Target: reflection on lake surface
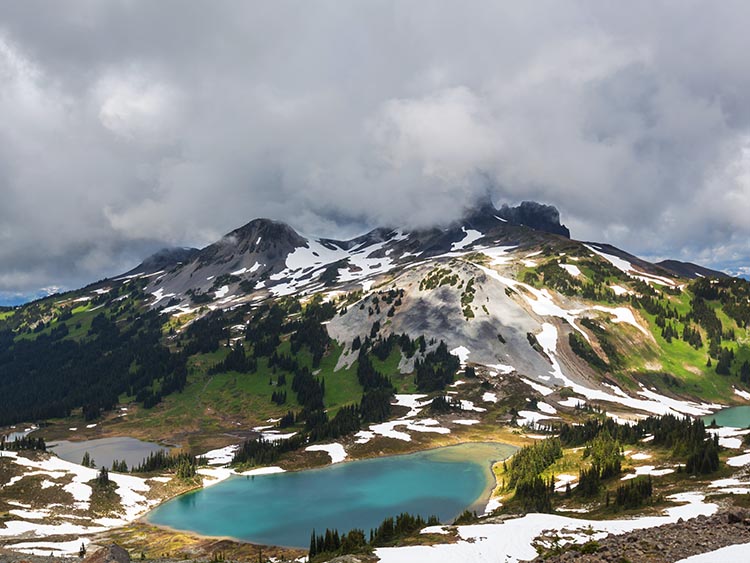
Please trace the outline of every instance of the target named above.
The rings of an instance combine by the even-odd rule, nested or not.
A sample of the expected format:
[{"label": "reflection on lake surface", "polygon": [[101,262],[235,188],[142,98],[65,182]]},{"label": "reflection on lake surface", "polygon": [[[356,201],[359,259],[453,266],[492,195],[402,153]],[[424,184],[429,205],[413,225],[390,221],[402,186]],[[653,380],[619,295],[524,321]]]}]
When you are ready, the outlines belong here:
[{"label": "reflection on lake surface", "polygon": [[67,441],[49,442],[48,448],[62,459],[79,464],[87,451],[98,467],[111,467],[113,460],[125,460],[129,468],[139,464],[152,453],[170,448],[128,437],[115,437],[73,442]]}]

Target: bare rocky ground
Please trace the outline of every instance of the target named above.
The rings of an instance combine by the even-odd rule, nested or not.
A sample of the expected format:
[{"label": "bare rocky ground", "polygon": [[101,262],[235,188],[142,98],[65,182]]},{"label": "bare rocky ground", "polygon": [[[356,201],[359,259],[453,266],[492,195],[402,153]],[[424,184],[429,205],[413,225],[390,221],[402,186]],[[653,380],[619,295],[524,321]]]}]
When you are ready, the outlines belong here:
[{"label": "bare rocky ground", "polygon": [[716,550],[730,545],[750,543],[750,510],[735,508],[720,512],[710,517],[702,516],[658,527],[639,530],[620,535],[610,535],[604,539],[589,543],[585,546],[574,546],[560,554],[537,558],[534,562],[558,563],[575,561],[579,563],[672,563],[687,557]]}]

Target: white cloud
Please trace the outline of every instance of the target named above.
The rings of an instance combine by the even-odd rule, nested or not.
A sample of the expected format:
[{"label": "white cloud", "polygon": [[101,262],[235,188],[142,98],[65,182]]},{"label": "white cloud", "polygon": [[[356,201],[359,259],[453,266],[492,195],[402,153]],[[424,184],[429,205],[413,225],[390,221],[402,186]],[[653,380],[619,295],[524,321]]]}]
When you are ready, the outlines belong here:
[{"label": "white cloud", "polygon": [[490,187],[497,202],[534,199],[557,205],[576,237],[612,242],[640,254],[746,266],[750,252],[749,194],[750,82],[745,59],[750,39],[742,24],[750,13],[750,4],[730,1],[704,7],[652,1],[621,4],[540,2],[519,7],[497,2],[434,2],[430,11],[409,3],[291,5],[246,3],[239,7],[179,2],[88,3],[42,4],[48,17],[37,18],[41,4],[30,1],[5,7],[0,31],[0,191],[0,261],[13,266],[0,281],[0,291],[57,284],[70,286],[133,266],[142,254],[164,243],[202,245],[259,215],[285,220],[304,232],[344,237],[379,224],[423,226],[453,218]]}]

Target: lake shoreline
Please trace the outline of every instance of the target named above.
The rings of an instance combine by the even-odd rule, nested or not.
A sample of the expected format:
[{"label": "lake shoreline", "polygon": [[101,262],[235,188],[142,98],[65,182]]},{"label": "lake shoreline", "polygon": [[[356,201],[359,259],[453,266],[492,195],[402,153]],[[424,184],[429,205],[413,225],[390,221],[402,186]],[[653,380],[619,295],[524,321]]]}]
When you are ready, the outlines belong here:
[{"label": "lake shoreline", "polygon": [[[422,454],[439,453],[435,459],[428,459],[432,462],[473,464],[483,480],[480,485],[481,491],[470,503],[450,517],[443,517],[444,523],[448,524],[464,510],[476,511],[483,514],[485,508],[498,484],[496,475],[493,469],[498,462],[506,460],[515,453],[517,446],[503,442],[469,441],[446,445],[439,445],[421,449],[414,452],[401,452],[379,458],[347,459],[347,461],[334,464],[330,463],[321,467],[287,470],[287,474],[296,474],[305,473],[309,475],[336,467],[346,467],[352,462],[376,461],[387,458],[392,460],[408,456],[418,456]],[[189,495],[197,494],[213,485],[242,477],[242,472],[227,468],[216,468],[226,472],[225,476],[218,481],[214,481],[207,487],[194,487],[170,498],[166,498],[140,517],[135,522],[144,525],[152,526],[171,533],[188,535],[207,540],[228,540],[243,544],[262,546],[273,546],[291,549],[300,549],[300,546],[286,545],[282,542],[271,542],[260,540],[252,540],[235,536],[231,534],[214,534],[196,531],[187,527],[183,528],[179,524],[158,522],[151,519],[156,512],[169,501]],[[465,451],[455,449],[459,447],[465,448],[472,445],[485,446],[485,451],[476,455],[467,456]],[[497,451],[487,459],[486,455],[488,448],[509,448],[508,452]],[[408,507],[403,510],[416,513]],[[430,514],[423,514],[424,518]]]}]

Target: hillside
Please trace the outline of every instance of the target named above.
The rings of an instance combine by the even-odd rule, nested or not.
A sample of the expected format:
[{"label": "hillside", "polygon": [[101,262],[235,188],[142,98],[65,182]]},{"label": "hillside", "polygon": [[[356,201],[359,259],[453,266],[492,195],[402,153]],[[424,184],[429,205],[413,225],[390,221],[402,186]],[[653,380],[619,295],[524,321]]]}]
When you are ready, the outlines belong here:
[{"label": "hillside", "polygon": [[[730,402],[747,382],[748,283],[730,278],[689,280],[607,245],[568,240],[555,212],[530,220],[531,212],[499,210],[486,206],[470,211],[462,223],[428,231],[376,230],[350,241],[305,238],[283,223],[257,219],[200,251],[163,252],[126,275],[4,312],[0,325],[3,355],[0,359],[3,424],[67,415],[82,407],[90,420],[121,402],[134,399],[149,409],[175,391],[182,391],[207,362],[220,362],[229,351],[226,342],[243,344],[261,380],[274,355],[287,354],[337,381],[358,362],[352,342],[384,343],[391,378],[404,379],[403,388],[414,390],[411,342],[422,337],[430,350],[441,340],[462,359],[487,374],[497,373],[531,383],[543,396],[561,392],[603,405],[612,412],[664,412],[668,403],[660,395],[683,399],[684,405],[672,404],[670,410],[694,414],[709,411],[701,403]],[[547,231],[510,222],[502,216],[521,217]],[[23,391],[30,386],[46,391],[33,398]],[[357,400],[356,382],[346,382],[352,400]],[[310,299],[324,312],[310,313]],[[280,410],[266,406],[264,414],[279,414]],[[405,334],[406,347],[393,341]],[[271,324],[270,333],[255,328]]]},{"label": "hillside", "polygon": [[[606,420],[640,420],[649,415],[704,415],[750,399],[750,283],[732,277],[707,277],[708,271],[691,265],[651,264],[610,245],[572,240],[554,208],[525,203],[517,208],[482,206],[469,211],[461,222],[430,230],[378,229],[348,241],[304,237],[285,224],[265,219],[254,220],[206,248],[163,251],[130,272],[77,290],[0,312],[0,425],[37,424],[44,439],[128,436],[177,444],[213,464],[233,462],[239,468],[280,464],[293,469],[467,441],[498,440],[517,445],[529,444],[531,432],[560,432],[561,425]],[[565,449],[558,471],[587,466],[587,460]],[[650,430],[646,424],[622,439],[637,444]],[[667,454],[659,450],[649,453],[684,464],[684,452]],[[562,445],[579,449],[592,437]]]}]

